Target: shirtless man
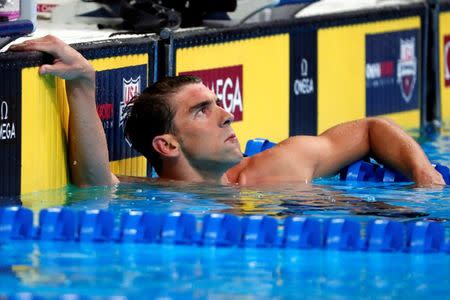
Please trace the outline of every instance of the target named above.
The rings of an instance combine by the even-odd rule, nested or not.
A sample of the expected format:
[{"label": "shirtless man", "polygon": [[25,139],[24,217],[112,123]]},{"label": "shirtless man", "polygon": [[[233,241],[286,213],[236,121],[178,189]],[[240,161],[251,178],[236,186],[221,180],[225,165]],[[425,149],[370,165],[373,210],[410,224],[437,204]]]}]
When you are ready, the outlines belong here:
[{"label": "shirtless man", "polygon": [[[433,167],[419,145],[399,127],[388,120],[377,118],[367,118],[338,125],[317,136],[297,136],[286,139],[273,148],[248,158],[243,158],[239,143],[231,126],[234,117],[217,104],[217,96],[202,84],[198,78],[180,76],[165,79],[149,87],[132,104],[126,126],[126,134],[135,148],[152,161],[160,178],[196,182],[205,182],[247,185],[284,182],[309,182],[314,178],[333,174],[344,166],[369,154],[402,173],[420,186],[444,184],[443,178]],[[95,71],[87,60],[79,53],[56,37],[47,36],[10,47],[12,51],[24,51],[35,50],[49,53],[55,57],[53,64],[40,66],[39,74],[51,74],[65,79],[70,110],[69,123],[69,141],[70,163],[73,183],[80,186],[109,185],[119,182],[118,178],[110,172],[106,140],[95,106]]]}]

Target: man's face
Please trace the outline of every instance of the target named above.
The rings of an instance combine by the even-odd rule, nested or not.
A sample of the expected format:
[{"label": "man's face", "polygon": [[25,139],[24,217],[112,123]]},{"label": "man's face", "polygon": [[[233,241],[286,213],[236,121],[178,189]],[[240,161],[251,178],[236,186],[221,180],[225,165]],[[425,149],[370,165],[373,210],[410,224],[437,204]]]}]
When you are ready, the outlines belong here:
[{"label": "man's face", "polygon": [[217,105],[218,100],[216,95],[203,84],[189,84],[179,89],[172,99],[172,104],[175,109],[174,124],[177,132],[176,136],[179,142],[182,151],[193,167],[198,169],[221,168],[229,169],[243,158],[239,142],[231,126],[233,119],[233,115],[227,112],[221,107]]}]

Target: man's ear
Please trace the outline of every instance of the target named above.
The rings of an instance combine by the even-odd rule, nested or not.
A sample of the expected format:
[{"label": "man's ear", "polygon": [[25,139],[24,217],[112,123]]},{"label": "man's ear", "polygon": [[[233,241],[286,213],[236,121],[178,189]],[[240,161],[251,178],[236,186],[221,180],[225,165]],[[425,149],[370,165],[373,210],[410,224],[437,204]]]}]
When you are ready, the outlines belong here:
[{"label": "man's ear", "polygon": [[153,148],[159,153],[163,156],[168,157],[175,157],[179,155],[179,144],[175,137],[173,135],[169,134],[165,134],[154,137],[152,144]]}]

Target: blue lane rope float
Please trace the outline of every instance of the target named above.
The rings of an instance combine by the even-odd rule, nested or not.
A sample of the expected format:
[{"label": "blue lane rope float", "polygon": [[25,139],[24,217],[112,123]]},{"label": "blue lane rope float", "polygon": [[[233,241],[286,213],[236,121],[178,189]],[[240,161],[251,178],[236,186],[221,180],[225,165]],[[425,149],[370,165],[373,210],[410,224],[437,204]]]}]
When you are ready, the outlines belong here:
[{"label": "blue lane rope float", "polygon": [[305,249],[315,248],[344,251],[431,253],[443,252],[450,253],[450,241],[445,242],[445,228],[441,223],[431,221],[401,222],[379,219],[371,220],[365,225],[351,218],[340,218],[320,219],[295,216],[280,220],[267,216],[251,216],[239,217],[234,215],[217,213],[204,215],[200,223],[194,215],[183,212],[173,212],[161,215],[139,211],[127,211],[121,215],[119,227],[114,226],[114,213],[104,210],[89,210],[77,212],[67,208],[48,208],[40,211],[38,227],[34,227],[32,210],[22,207],[0,207],[0,243],[7,243],[13,240],[36,240],[62,242],[69,241],[88,243],[112,242],[119,243],[154,243],[178,245],[191,245],[219,247],[286,248]]},{"label": "blue lane rope float", "polygon": [[244,156],[250,156],[254,155],[271,148],[277,144],[263,138],[254,138],[256,139],[251,139],[247,141],[245,149]]},{"label": "blue lane rope float", "polygon": [[315,219],[295,216],[286,218],[284,224],[284,229],[282,238],[280,246],[288,248],[301,248],[305,249],[314,248],[318,248],[322,247],[322,233],[320,229],[320,222]]},{"label": "blue lane rope float", "polygon": [[405,238],[403,226],[400,222],[388,220],[372,220],[367,223],[366,232],[367,238],[363,246],[365,250],[371,251],[388,252],[400,251],[405,248]]},{"label": "blue lane rope float", "polygon": [[241,228],[239,222],[240,222],[239,218],[233,215],[212,213],[214,214],[208,214],[204,216],[201,236],[199,240],[199,244],[206,246],[217,246],[222,247],[232,246],[238,244],[241,236]]}]

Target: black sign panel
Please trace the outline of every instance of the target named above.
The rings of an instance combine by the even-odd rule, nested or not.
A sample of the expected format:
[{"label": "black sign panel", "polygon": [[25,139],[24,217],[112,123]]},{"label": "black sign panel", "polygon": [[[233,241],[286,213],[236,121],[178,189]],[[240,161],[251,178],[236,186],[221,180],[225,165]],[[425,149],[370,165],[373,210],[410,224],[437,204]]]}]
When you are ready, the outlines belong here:
[{"label": "black sign panel", "polygon": [[291,33],[290,56],[290,136],[299,134],[308,135],[317,135],[317,41],[317,31],[300,31]]},{"label": "black sign panel", "polygon": [[21,165],[21,68],[8,70],[7,72],[0,72],[0,196],[5,196],[20,195]]},{"label": "black sign panel", "polygon": [[418,109],[419,105],[420,60],[419,35],[419,30],[407,30],[400,31],[366,35],[366,64],[365,68],[366,96],[366,116],[372,116]]}]

